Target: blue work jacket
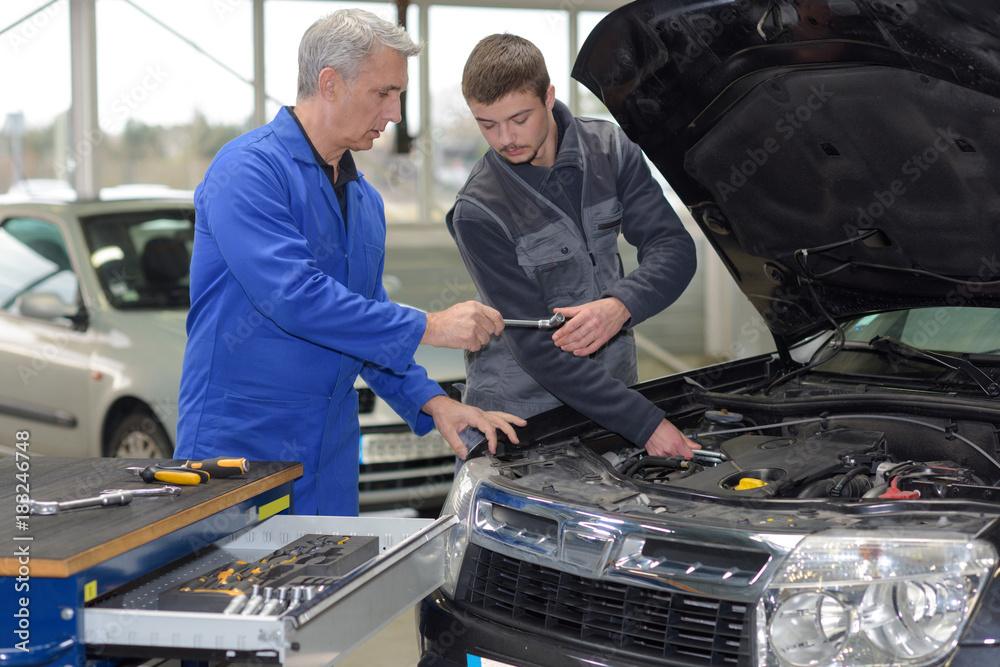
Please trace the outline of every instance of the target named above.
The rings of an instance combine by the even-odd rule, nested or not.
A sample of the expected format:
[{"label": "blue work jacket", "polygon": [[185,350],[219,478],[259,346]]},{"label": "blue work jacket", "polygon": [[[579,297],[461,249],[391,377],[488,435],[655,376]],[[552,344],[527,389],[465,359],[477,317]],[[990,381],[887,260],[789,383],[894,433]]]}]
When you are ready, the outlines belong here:
[{"label": "blue work jacket", "polygon": [[296,514],[354,515],[358,513],[359,442],[358,401],[354,385],[359,374],[421,436],[433,427],[433,420],[419,409],[432,397],[444,392],[412,358],[426,327],[423,312],[389,302],[382,284],[386,227],[382,198],[361,174],[346,186],[348,220],[345,225],[334,190],[289,110],[282,108],[272,122],[231,141],[217,154],[195,194],[196,220],[191,266],[191,308],[187,321],[188,338],[180,384],[177,458],[208,458],[222,455],[303,463],[304,476],[294,484]]}]

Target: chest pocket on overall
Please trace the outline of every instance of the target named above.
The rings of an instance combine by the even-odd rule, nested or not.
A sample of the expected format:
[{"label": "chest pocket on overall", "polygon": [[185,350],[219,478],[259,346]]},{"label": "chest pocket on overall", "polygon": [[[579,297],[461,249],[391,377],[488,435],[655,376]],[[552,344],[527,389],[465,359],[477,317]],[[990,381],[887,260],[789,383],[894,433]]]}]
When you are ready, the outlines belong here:
[{"label": "chest pocket on overall", "polygon": [[548,308],[576,305],[590,300],[593,266],[588,252],[578,234],[572,234],[560,223],[552,223],[518,240],[517,245],[518,262],[528,275],[540,285]]},{"label": "chest pocket on overall", "polygon": [[601,284],[599,288],[602,292],[606,290],[624,275],[624,268],[618,248],[617,241],[621,230],[623,214],[623,208],[617,199],[609,199],[591,208],[588,218],[591,226],[592,250],[596,260],[598,273]]},{"label": "chest pocket on overall", "polygon": [[367,264],[365,268],[363,289],[360,293],[367,298],[372,299],[378,286],[377,281],[379,268],[383,260],[384,251],[382,247],[370,243],[366,241],[364,245]]}]

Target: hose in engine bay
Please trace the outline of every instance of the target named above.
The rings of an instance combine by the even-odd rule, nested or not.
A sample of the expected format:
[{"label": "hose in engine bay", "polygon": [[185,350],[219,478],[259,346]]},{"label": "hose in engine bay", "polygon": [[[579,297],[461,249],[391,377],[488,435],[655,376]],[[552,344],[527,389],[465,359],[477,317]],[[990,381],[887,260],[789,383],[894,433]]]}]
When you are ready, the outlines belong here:
[{"label": "hose in engine bay", "polygon": [[804,424],[828,422],[832,420],[857,419],[897,421],[925,427],[938,431],[963,442],[973,449],[981,454],[1000,471],[1000,463],[992,456],[975,443],[963,436],[938,425],[911,418],[892,415],[854,414],[839,415],[832,416],[807,418],[796,420],[729,429],[721,429],[708,432],[698,433],[688,436],[693,439],[704,436],[716,436],[754,431],[771,428],[781,428],[789,426]]}]

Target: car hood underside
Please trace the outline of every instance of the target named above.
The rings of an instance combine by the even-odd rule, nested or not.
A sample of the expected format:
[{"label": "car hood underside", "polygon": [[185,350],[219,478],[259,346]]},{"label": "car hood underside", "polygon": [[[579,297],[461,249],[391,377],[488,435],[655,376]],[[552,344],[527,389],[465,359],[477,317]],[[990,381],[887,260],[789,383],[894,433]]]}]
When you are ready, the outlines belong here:
[{"label": "car hood underside", "polygon": [[600,97],[627,133],[641,147],[687,205],[741,287],[779,338],[803,336],[834,319],[875,311],[949,303],[996,305],[1000,297],[1000,260],[997,256],[1000,186],[996,167],[1000,152],[1000,22],[993,5],[984,1],[883,3],[875,0],[835,0],[779,3],[750,0],[693,3],[663,0],[633,3],[610,14],[589,36],[572,74]]}]

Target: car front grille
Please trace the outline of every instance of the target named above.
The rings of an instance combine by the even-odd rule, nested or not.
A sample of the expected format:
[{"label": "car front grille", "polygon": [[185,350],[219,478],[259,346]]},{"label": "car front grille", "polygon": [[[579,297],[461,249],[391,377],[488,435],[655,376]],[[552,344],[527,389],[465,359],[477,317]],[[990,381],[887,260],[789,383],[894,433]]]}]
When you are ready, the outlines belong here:
[{"label": "car front grille", "polygon": [[360,466],[360,491],[370,491],[391,488],[407,488],[452,481],[454,474],[455,456],[453,456],[386,463],[366,464]]},{"label": "car front grille", "polygon": [[590,650],[609,659],[616,655],[669,660],[669,664],[688,665],[750,665],[750,634],[752,609],[749,605],[677,591],[657,590],[577,576],[502,555],[475,545],[469,545],[455,597],[460,608],[531,634],[585,642]]}]

